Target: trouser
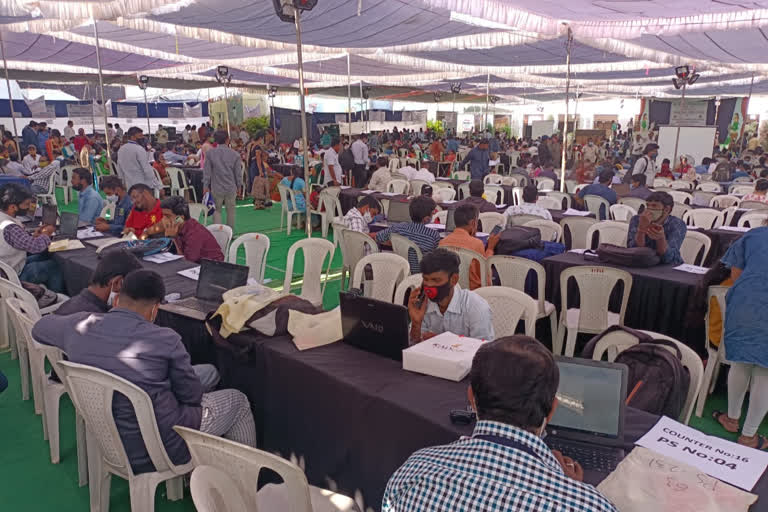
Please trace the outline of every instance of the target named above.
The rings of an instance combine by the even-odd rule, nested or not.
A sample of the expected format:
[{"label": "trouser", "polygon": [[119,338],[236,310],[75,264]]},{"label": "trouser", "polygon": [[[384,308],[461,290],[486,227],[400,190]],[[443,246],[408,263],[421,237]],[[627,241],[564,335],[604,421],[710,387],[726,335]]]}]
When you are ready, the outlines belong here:
[{"label": "trouser", "polygon": [[212,194],[215,204],[214,223],[218,224],[222,224],[222,206],[226,207],[227,213],[227,225],[231,227],[234,231],[235,226],[236,194],[224,195]]},{"label": "trouser", "polygon": [[35,284],[43,284],[50,290],[57,293],[64,293],[64,280],[62,271],[57,262],[50,258],[49,254],[32,254],[27,257],[25,265],[22,271],[19,275],[20,280]]},{"label": "trouser", "polygon": [[2,371],[0,371],[0,393],[2,393],[8,386],[8,381],[6,377]]},{"label": "trouser", "polygon": [[252,447],[256,447],[256,434],[254,420],[248,399],[242,392],[231,389],[227,389],[203,394],[201,403],[202,415],[200,431],[225,438]]},{"label": "trouser", "polygon": [[762,421],[768,412],[768,369],[754,364],[738,363],[731,363],[728,379],[728,417],[734,419],[740,419],[743,402],[748,388],[750,395],[748,410],[742,429],[742,436],[751,437],[755,435]]},{"label": "trouser", "polygon": [[367,182],[366,170],[366,166],[363,164],[355,164],[352,170],[353,177],[354,181],[354,186],[358,188],[363,188]]},{"label": "trouser", "polygon": [[220,376],[216,367],[210,364],[192,365],[193,370],[200,380],[204,393],[213,391],[220,380]]},{"label": "trouser", "polygon": [[252,181],[251,194],[253,198],[254,207],[260,209],[265,207],[265,203],[269,196],[269,180],[263,177],[256,175]]},{"label": "trouser", "polygon": [[259,176],[259,170],[255,160],[250,163],[248,170],[248,189],[251,189],[255,178]]}]

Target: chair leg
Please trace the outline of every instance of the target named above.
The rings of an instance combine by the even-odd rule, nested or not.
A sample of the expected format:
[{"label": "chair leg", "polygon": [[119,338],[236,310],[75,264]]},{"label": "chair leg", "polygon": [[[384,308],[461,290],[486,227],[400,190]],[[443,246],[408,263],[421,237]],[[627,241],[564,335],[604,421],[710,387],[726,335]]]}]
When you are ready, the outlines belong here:
[{"label": "chair leg", "polygon": [[156,484],[154,480],[144,475],[140,475],[129,481],[129,488],[131,508],[131,512],[154,512]]},{"label": "chair leg", "polygon": [[88,454],[86,432],[85,424],[83,419],[76,411],[76,435],[77,449],[79,486],[81,487],[88,484],[89,479],[88,470]]},{"label": "chair leg", "polygon": [[90,457],[88,462],[89,480],[90,512],[108,512],[109,508],[111,480],[111,475],[106,469],[96,442],[91,436],[87,436],[89,445],[88,451],[95,456]]},{"label": "chair leg", "polygon": [[40,376],[43,372],[41,365],[44,365],[44,361],[39,361],[39,355],[28,350],[27,354],[29,359],[30,371],[32,386],[32,390],[35,414],[39,415],[43,415],[43,401]]},{"label": "chair leg", "polygon": [[708,387],[709,387],[709,394],[713,393],[718,380],[722,364],[722,362],[717,354],[715,356],[717,363],[715,366],[711,380],[711,382]]},{"label": "chair leg", "polygon": [[292,228],[293,217],[293,213],[289,212],[286,214],[287,222],[287,235],[290,236]]},{"label": "chair leg", "polygon": [[698,418],[702,417],[703,411],[707,397],[711,393],[710,388],[715,381],[713,378],[715,372],[715,368],[719,366],[720,363],[718,359],[717,352],[713,354],[710,350],[710,355],[705,369],[702,383],[697,400],[695,413]]},{"label": "chair leg", "polygon": [[555,339],[558,334],[558,324],[557,313],[554,309],[549,316],[551,331],[551,336],[553,351],[554,353],[554,349]]},{"label": "chair leg", "polygon": [[183,477],[180,476],[169,480],[165,481],[166,487],[167,497],[169,501],[178,501],[183,499]]},{"label": "chair leg", "polygon": [[[25,349],[19,347],[18,350],[20,371],[22,398],[24,401],[29,400],[30,396],[29,382],[30,376],[29,359],[29,355]],[[16,339],[17,345],[21,340]]]},{"label": "chair leg", "polygon": [[59,422],[59,414],[61,391],[53,386],[45,386],[44,391],[44,409],[45,423],[47,430],[52,465],[60,463],[60,445]]},{"label": "chair leg", "polygon": [[557,334],[553,336],[553,355],[561,355],[562,353],[564,337],[565,337],[566,327],[561,320],[558,330],[557,328]]},{"label": "chair leg", "polygon": [[574,357],[575,348],[578,334],[578,330],[574,328],[575,329],[569,329],[567,335],[567,340],[565,350],[565,357]]}]

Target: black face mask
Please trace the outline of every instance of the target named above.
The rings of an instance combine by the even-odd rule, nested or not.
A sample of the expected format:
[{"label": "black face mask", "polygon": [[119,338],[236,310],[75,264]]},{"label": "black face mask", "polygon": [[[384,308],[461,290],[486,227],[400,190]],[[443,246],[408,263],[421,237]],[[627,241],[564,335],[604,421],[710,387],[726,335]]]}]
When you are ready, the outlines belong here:
[{"label": "black face mask", "polygon": [[29,213],[30,208],[25,209],[19,208],[17,210],[16,216],[27,216]]},{"label": "black face mask", "polygon": [[452,286],[449,279],[449,281],[442,285],[436,287],[428,286],[424,286],[423,289],[426,297],[433,302],[440,303],[444,299],[449,296],[451,292]]},{"label": "black face mask", "polygon": [[82,191],[84,187],[83,186],[82,184],[77,184],[79,185],[72,185],[72,188],[77,191]]}]

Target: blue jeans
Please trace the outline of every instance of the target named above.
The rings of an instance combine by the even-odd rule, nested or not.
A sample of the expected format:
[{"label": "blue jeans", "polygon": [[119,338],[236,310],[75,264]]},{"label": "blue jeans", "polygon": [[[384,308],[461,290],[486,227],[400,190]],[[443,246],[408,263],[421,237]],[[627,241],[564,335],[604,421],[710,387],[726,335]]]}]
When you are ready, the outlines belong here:
[{"label": "blue jeans", "polygon": [[20,280],[35,284],[43,284],[50,290],[57,293],[64,293],[64,281],[63,274],[57,262],[50,258],[49,254],[32,254],[27,257],[26,263],[22,271],[19,276]]}]

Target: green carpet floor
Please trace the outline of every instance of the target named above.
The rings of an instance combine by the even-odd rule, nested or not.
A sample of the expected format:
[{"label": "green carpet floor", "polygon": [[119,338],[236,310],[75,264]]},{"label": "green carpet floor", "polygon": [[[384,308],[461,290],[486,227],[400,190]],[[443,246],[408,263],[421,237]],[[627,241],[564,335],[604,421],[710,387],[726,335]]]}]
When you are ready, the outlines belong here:
[{"label": "green carpet floor", "polygon": [[[73,408],[67,396],[62,399],[60,419],[61,443],[61,462],[57,465],[51,465],[48,444],[43,440],[41,418],[35,415],[32,401],[21,401],[18,361],[10,359],[9,352],[0,355],[0,370],[7,375],[11,386],[0,396],[0,477],[1,487],[0,510],[14,512],[87,511],[89,507],[88,487],[79,488],[77,484],[77,466]],[[280,209],[255,212],[251,206],[244,202],[238,207],[236,235],[256,231],[269,235],[271,242],[266,278],[271,279],[270,286],[281,287],[283,283],[286,255],[290,245],[305,235],[300,231],[293,231],[290,237],[280,230]],[[735,440],[736,435],[727,434],[710,416],[712,409],[726,410],[726,399],[724,393],[717,393],[708,400],[702,419],[692,417],[691,426],[706,433]],[[112,478],[111,512],[130,512],[130,507],[127,483],[118,478]],[[161,486],[156,495],[156,509],[160,512],[195,511],[186,489],[184,501],[171,503],[165,499],[165,487]],[[326,289],[324,301],[326,308],[337,305],[341,277],[332,277]],[[334,258],[331,275],[338,274],[341,262],[339,253]],[[294,282],[300,279],[303,263],[300,258],[294,269]],[[76,211],[76,203],[71,203],[62,210]],[[764,422],[760,432],[768,435],[768,423]]]}]

